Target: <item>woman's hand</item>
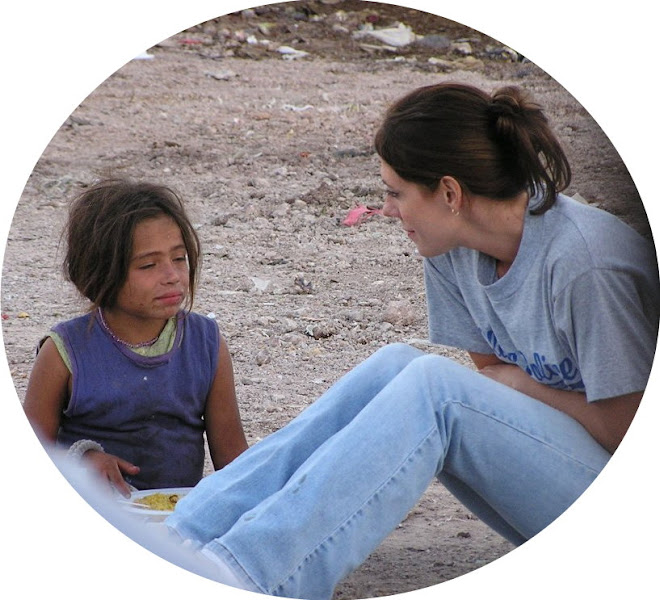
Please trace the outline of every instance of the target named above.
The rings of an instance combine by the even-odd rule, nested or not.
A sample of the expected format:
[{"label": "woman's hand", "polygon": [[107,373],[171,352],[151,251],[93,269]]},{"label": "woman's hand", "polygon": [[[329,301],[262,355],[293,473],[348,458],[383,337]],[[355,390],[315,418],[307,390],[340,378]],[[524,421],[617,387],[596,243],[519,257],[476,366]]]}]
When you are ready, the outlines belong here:
[{"label": "woman's hand", "polygon": [[486,366],[478,370],[480,373],[513,389],[534,397],[533,391],[539,384],[518,366],[511,364],[501,363]]},{"label": "woman's hand", "polygon": [[83,455],[82,459],[86,464],[91,465],[103,481],[107,481],[109,485],[125,497],[130,497],[131,490],[124,479],[123,474],[134,475],[140,471],[139,467],[129,462],[111,454],[95,450],[89,450]]},{"label": "woman's hand", "polygon": [[611,453],[615,451],[626,433],[639,405],[643,391],[591,402],[587,402],[586,394],[579,392],[559,390],[539,383],[516,365],[501,363],[483,365],[479,370],[480,373],[511,388],[538,400],[573,417],[590,433],[595,440]]}]

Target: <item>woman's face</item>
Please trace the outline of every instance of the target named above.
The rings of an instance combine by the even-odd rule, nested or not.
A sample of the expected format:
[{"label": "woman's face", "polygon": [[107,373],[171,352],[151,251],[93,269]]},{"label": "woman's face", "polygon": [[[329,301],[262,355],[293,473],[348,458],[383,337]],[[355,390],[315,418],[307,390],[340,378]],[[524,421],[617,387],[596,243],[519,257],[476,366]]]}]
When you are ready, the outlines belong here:
[{"label": "woman's face", "polygon": [[432,192],[427,188],[418,184],[402,179],[388,164],[381,160],[381,176],[386,188],[383,214],[388,217],[398,219],[401,223],[403,229],[415,244],[420,254],[425,257],[430,257],[445,253],[457,245],[455,231],[457,223],[447,203],[443,201],[442,184],[437,191]]}]

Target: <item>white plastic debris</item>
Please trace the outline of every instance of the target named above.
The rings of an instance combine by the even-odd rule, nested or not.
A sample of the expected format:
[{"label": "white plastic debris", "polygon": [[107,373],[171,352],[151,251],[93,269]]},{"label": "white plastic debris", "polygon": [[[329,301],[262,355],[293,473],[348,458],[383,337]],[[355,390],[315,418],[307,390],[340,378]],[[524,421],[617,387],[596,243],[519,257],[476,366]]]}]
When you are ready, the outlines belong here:
[{"label": "white plastic debris", "polygon": [[302,106],[298,106],[290,104],[283,104],[282,107],[285,110],[296,112],[303,112],[314,108],[313,106],[309,104]]},{"label": "white plastic debris", "polygon": [[291,47],[287,46],[281,46],[276,49],[282,56],[285,59],[291,60],[305,57],[309,55],[309,53],[295,49]]},{"label": "white plastic debris", "polygon": [[409,26],[399,22],[395,27],[379,29],[375,29],[370,25],[354,33],[354,38],[372,37],[388,45],[396,47],[402,47],[414,42],[422,37],[415,34]]},{"label": "white plastic debris", "polygon": [[251,280],[255,287],[257,291],[261,292],[265,292],[269,287],[272,281],[257,277],[250,277]]}]

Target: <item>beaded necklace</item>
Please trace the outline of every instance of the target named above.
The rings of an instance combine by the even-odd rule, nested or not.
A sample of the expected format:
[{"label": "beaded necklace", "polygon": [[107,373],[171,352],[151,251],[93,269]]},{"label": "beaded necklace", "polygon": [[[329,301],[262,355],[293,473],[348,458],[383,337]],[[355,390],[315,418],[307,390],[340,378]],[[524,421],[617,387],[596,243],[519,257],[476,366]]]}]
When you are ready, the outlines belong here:
[{"label": "beaded necklace", "polygon": [[98,311],[99,319],[101,324],[104,329],[113,340],[127,347],[132,349],[141,348],[153,345],[153,344],[159,340],[160,334],[151,340],[134,344],[129,343],[116,336],[105,321],[101,308],[99,306]]}]

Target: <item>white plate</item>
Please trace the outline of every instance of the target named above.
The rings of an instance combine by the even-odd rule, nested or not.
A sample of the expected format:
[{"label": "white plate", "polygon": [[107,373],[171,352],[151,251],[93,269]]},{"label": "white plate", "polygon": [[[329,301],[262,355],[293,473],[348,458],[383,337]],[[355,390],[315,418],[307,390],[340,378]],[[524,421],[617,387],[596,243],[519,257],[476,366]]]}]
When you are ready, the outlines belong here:
[{"label": "white plate", "polygon": [[132,493],[129,499],[121,503],[128,511],[136,515],[146,517],[152,517],[165,518],[174,511],[168,510],[157,510],[146,507],[142,508],[141,506],[133,504],[128,504],[128,502],[134,503],[137,500],[150,495],[160,493],[168,495],[176,494],[183,497],[193,488],[189,487],[183,488],[168,488],[141,490]]}]

